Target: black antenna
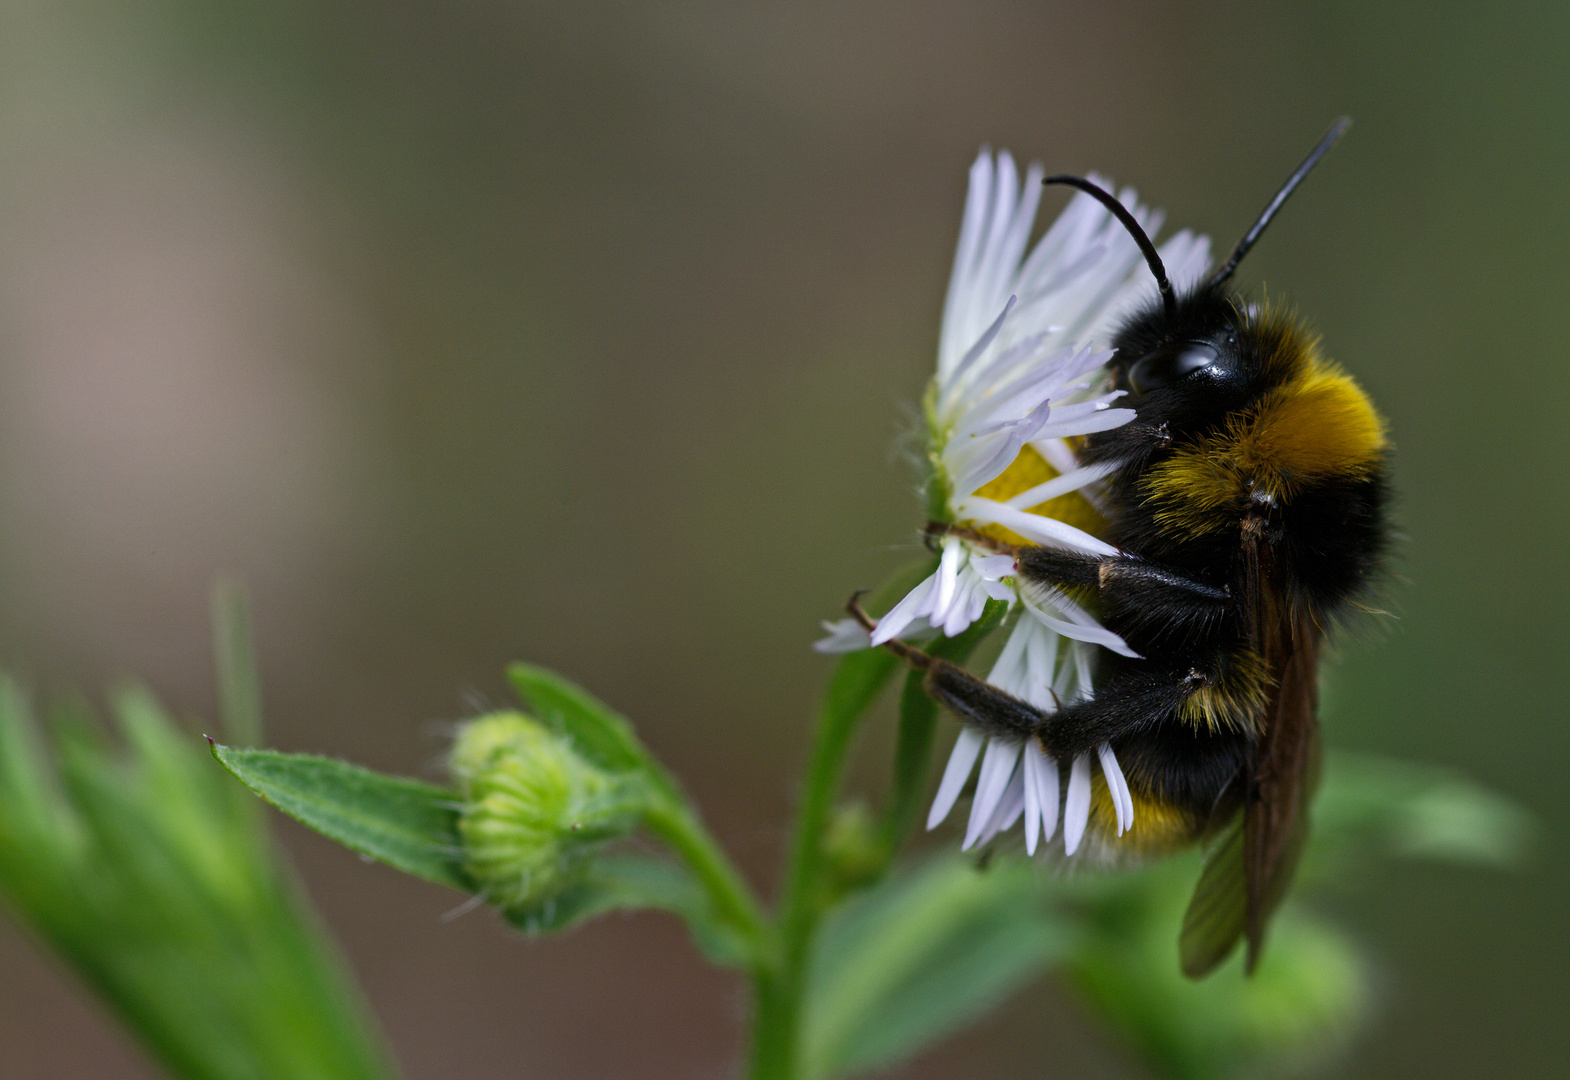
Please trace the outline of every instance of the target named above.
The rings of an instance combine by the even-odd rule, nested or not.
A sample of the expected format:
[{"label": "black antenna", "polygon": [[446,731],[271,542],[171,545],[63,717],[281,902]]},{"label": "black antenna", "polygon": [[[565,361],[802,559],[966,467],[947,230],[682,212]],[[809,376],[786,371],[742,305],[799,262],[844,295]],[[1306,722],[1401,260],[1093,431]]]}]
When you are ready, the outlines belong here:
[{"label": "black antenna", "polygon": [[1209,281],[1208,286],[1213,288],[1225,282],[1261,235],[1276,213],[1299,184],[1346,131],[1352,123],[1350,117],[1342,117],[1335,122],[1326,134],[1280,188],[1236,247],[1227,261]]},{"label": "black antenna", "polygon": [[1111,194],[1088,180],[1072,175],[1060,174],[1044,178],[1044,185],[1064,185],[1073,187],[1097,199],[1116,217],[1137,244],[1156,280],[1167,319],[1171,321],[1176,311],[1176,298],[1171,284],[1166,275],[1164,265],[1153,243],[1129,210]]}]

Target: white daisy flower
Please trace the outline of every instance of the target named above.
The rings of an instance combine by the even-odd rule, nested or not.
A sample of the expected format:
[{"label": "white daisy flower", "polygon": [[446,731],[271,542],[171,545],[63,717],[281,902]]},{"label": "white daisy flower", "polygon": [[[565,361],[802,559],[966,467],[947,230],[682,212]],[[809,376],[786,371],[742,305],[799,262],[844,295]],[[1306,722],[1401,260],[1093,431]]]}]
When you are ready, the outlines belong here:
[{"label": "white daisy flower", "polygon": [[[1115,550],[1097,536],[1097,484],[1111,469],[1078,464],[1071,440],[1120,426],[1136,415],[1105,388],[1104,370],[1119,320],[1157,294],[1140,250],[1120,223],[1094,198],[1078,192],[1027,256],[1045,172],[1032,164],[1022,180],[1010,155],[983,151],[973,166],[940,335],[937,372],[926,396],[932,515],[1004,543],[1040,544],[1105,556]],[[953,637],[978,619],[988,599],[1004,600],[1019,613],[987,680],[1045,712],[1091,695],[1090,659],[1097,646],[1134,656],[1122,639],[1057,591],[1019,586],[1010,557],[960,535],[943,535],[938,569],[883,615],[870,635],[851,624],[825,623],[831,635],[816,647],[839,652],[934,629]],[[1078,850],[1089,819],[1092,784],[1091,754],[1074,760],[1060,801],[1059,765],[1035,746],[994,738],[965,727],[956,743],[927,821],[930,829],[946,818],[979,759],[981,764],[964,847],[985,842],[1024,816],[1027,851],[1053,838],[1061,816],[1066,854]],[[1160,246],[1160,255],[1178,289],[1195,281],[1209,263],[1209,239],[1183,231]],[[1109,745],[1096,754],[1121,834],[1132,824],[1133,809],[1126,782]],[[1149,234],[1160,228],[1161,215],[1138,205],[1132,189],[1118,195]]]}]

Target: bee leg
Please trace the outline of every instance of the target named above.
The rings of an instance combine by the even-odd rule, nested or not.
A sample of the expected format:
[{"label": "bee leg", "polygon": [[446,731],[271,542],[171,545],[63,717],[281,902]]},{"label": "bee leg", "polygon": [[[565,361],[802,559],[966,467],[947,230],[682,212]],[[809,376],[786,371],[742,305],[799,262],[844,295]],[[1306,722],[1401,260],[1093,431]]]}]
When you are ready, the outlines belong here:
[{"label": "bee leg", "polygon": [[1201,584],[1176,571],[1127,555],[1099,557],[1033,545],[1018,550],[1017,567],[1022,578],[1063,590],[1088,592],[1098,597],[1108,626],[1114,630],[1139,629],[1159,630],[1164,637],[1178,638],[1215,631],[1234,618],[1237,610],[1229,590]]},{"label": "bee leg", "polygon": [[[1029,738],[1038,731],[1045,719],[1045,714],[1023,701],[1008,694],[954,663],[931,655],[896,639],[882,645],[915,668],[924,672],[923,687],[930,696],[964,722],[990,734],[1015,739]],[[862,593],[857,592],[847,604],[847,611],[870,633],[877,625],[859,604]]]},{"label": "bee leg", "polygon": [[1021,741],[1037,736],[1049,720],[1047,714],[1001,690],[970,672],[946,661],[934,659],[922,682],[926,692],[965,723],[988,734]]},{"label": "bee leg", "polygon": [[1186,673],[1165,673],[1158,677],[1113,681],[1098,689],[1093,699],[1071,703],[1046,718],[1040,737],[1044,750],[1061,760],[1069,760],[1123,736],[1152,728],[1175,716],[1185,700],[1195,689],[1192,678]]},{"label": "bee leg", "polygon": [[923,530],[925,536],[932,538],[944,536],[955,536],[965,540],[974,545],[992,551],[997,554],[1015,555],[1023,549],[1015,545],[1004,542],[977,530],[957,524],[933,521],[928,523]]}]

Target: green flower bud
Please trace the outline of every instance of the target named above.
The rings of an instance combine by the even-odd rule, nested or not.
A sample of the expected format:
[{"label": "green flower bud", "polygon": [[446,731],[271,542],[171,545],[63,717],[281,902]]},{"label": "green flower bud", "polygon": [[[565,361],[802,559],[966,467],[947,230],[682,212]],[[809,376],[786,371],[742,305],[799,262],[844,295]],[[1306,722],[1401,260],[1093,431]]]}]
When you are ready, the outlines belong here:
[{"label": "green flower bud", "polygon": [[494,904],[506,910],[535,905],[557,896],[581,879],[599,845],[633,831],[647,802],[640,777],[607,773],[580,757],[567,740],[520,712],[488,714],[465,725],[454,743],[449,764],[464,800],[458,831],[464,843],[465,870]]}]

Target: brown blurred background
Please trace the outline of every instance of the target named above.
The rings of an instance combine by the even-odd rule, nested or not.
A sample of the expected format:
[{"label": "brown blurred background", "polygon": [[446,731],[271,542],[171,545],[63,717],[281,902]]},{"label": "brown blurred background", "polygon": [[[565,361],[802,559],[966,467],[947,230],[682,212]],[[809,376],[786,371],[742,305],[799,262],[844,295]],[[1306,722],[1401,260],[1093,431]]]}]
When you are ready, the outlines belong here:
[{"label": "brown blurred background", "polygon": [[[1547,825],[1536,861],[1519,876],[1391,866],[1340,913],[1375,958],[1381,1014],[1335,1067],[1349,1077],[1550,1076],[1568,1062],[1565,787],[1566,442],[1570,7],[1543,2],[1486,15],[1464,4],[937,4],[229,2],[73,0],[0,9],[0,654],[36,682],[94,687],[133,672],[192,717],[212,716],[205,591],[216,570],[240,571],[252,587],[273,745],[339,754],[381,769],[434,776],[444,723],[507,698],[500,668],[515,657],[553,665],[633,715],[758,882],[771,881],[811,704],[828,666],[805,647],[852,587],[876,583],[914,539],[914,474],[893,448],[927,377],[968,164],[983,142],[1065,171],[1105,171],[1225,246],[1335,115],[1358,123],[1245,264],[1243,279],[1296,302],[1392,418],[1405,540],[1396,619],[1345,648],[1326,721],[1331,743],[1453,764],[1525,802]],[[696,961],[675,925],[655,915],[602,921],[560,940],[526,943],[483,912],[442,922],[457,900],[281,823],[279,831],[346,950],[410,1078],[724,1077],[737,1054],[744,987]],[[0,1053],[6,1077],[155,1076],[140,1052],[61,968],[0,922]],[[1060,991],[1043,984],[966,1036],[899,1072],[911,1078],[1143,1075]],[[875,791],[883,775],[876,735],[864,750],[860,783]]]}]

